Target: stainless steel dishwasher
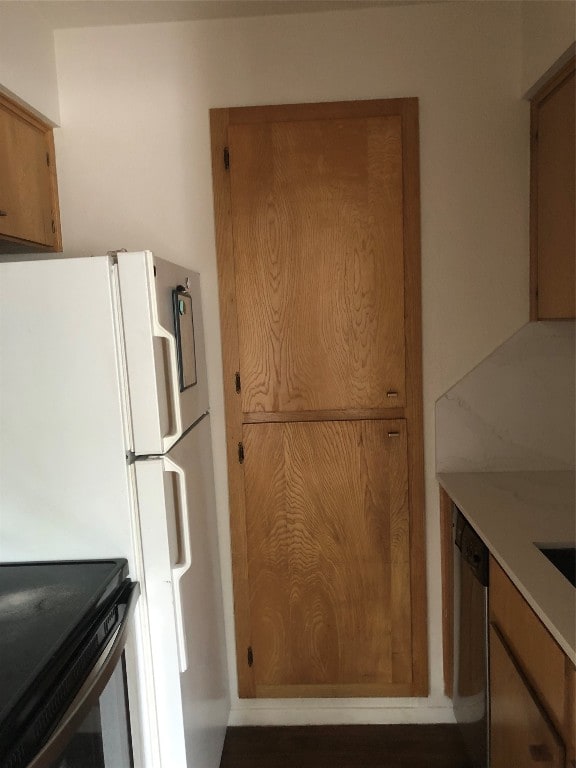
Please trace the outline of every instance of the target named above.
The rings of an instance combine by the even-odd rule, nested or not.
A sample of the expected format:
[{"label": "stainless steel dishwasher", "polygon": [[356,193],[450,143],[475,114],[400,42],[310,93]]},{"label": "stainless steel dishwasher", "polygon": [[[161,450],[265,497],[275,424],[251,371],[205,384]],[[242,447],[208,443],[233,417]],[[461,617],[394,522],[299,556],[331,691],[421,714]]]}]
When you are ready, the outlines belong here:
[{"label": "stainless steel dishwasher", "polygon": [[454,712],[466,750],[471,768],[489,768],[488,693],[487,601],[488,593],[488,549],[455,505],[453,511],[454,547]]}]

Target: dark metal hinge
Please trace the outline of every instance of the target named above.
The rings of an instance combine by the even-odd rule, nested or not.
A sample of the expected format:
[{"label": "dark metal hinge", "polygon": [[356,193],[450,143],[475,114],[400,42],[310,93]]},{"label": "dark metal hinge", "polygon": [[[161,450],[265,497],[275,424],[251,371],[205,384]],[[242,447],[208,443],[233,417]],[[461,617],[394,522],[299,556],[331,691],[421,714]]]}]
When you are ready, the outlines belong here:
[{"label": "dark metal hinge", "polygon": [[253,650],[251,646],[249,646],[247,652],[247,658],[248,666],[252,668],[254,660],[253,655]]},{"label": "dark metal hinge", "polygon": [[224,164],[225,170],[229,170],[230,166],[230,157],[229,148],[225,146],[224,151]]},{"label": "dark metal hinge", "polygon": [[238,460],[241,465],[244,461],[244,447],[242,442],[238,442]]},{"label": "dark metal hinge", "polygon": [[238,395],[241,391],[241,383],[240,372],[236,372],[235,375],[235,390]]}]

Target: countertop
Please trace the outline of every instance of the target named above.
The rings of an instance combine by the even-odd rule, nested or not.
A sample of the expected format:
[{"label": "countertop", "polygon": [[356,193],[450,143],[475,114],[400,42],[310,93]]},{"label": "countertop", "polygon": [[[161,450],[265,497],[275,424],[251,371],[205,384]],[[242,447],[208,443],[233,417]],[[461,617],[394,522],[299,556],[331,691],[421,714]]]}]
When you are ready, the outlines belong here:
[{"label": "countertop", "polygon": [[534,545],[574,545],[576,541],[576,473],[572,471],[506,471],[502,472],[454,472],[437,474],[438,481],[459,508],[488,547],[495,558],[572,662],[576,665],[576,590]]}]

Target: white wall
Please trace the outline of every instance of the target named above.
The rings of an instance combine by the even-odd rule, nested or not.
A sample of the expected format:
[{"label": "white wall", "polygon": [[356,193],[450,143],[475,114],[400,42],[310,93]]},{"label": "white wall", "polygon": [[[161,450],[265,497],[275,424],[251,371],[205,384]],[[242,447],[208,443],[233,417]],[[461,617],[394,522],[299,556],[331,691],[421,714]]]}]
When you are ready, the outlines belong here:
[{"label": "white wall", "polygon": [[15,96],[43,117],[54,123],[59,123],[59,106],[53,33],[36,10],[25,2],[3,1],[0,5],[0,90]]},{"label": "white wall", "polygon": [[522,93],[533,93],[533,88],[576,40],[576,0],[531,0],[522,4],[523,23],[523,54]]},{"label": "white wall", "polygon": [[424,379],[431,695],[428,700],[323,700],[318,702],[233,700],[232,723],[443,721],[452,715],[442,690],[438,489],[434,475],[434,400],[528,319],[528,105],[520,101],[521,55],[521,7],[516,2],[451,3],[265,18],[61,31],[56,36],[62,127],[56,138],[65,249],[81,254],[103,252],[112,248],[151,248],[161,256],[197,268],[202,276],[219,513],[230,664],[235,681],[223,398],[212,200],[208,111],[210,107],[274,103],[413,96],[420,97],[422,211]]}]

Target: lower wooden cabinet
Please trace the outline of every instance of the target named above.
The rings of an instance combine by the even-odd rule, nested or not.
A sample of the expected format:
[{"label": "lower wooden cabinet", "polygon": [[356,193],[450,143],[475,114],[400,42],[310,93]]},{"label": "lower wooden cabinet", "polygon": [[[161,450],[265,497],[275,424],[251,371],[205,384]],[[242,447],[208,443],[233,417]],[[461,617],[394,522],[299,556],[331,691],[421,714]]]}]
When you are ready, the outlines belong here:
[{"label": "lower wooden cabinet", "polygon": [[576,669],[535,613],[496,561],[491,557],[489,595],[490,617],[490,713],[491,768],[531,768],[539,764],[552,768],[576,768]]},{"label": "lower wooden cabinet", "polygon": [[539,702],[529,686],[516,662],[497,629],[493,625],[490,629],[491,750],[491,768],[527,768],[541,763],[550,768],[565,768],[565,754],[563,745]]},{"label": "lower wooden cabinet", "polygon": [[569,662],[567,662],[567,696],[566,719],[567,723],[566,734],[567,758],[567,764],[568,768],[576,768],[576,668]]}]

